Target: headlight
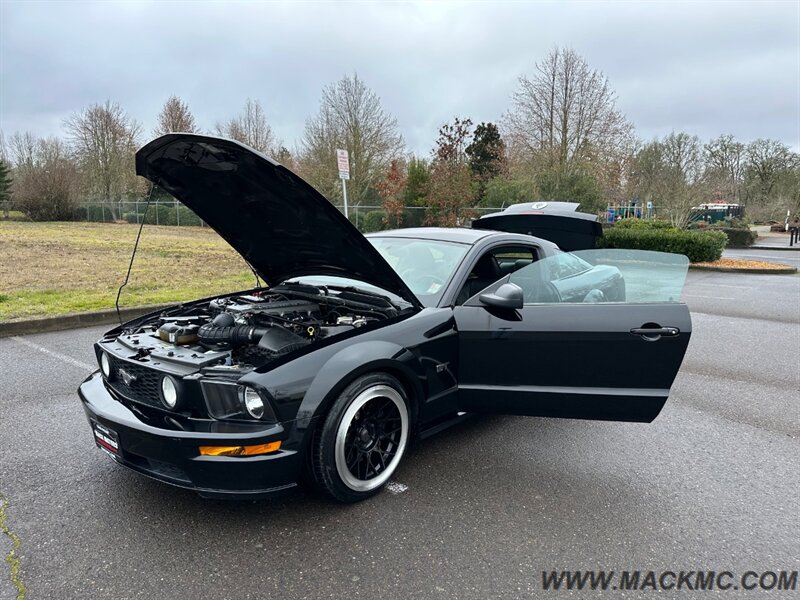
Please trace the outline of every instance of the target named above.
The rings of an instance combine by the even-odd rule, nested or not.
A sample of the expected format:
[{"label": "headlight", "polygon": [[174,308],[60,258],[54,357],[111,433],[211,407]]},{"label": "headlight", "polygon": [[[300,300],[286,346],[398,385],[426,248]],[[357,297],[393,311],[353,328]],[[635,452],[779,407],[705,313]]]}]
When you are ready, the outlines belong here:
[{"label": "headlight", "polygon": [[111,367],[110,360],[107,353],[102,352],[100,358],[100,363],[102,374],[108,379],[111,375]]},{"label": "headlight", "polygon": [[164,376],[161,380],[161,398],[166,407],[173,410],[176,407],[178,398],[176,385],[170,376]]},{"label": "headlight", "polygon": [[205,402],[210,416],[219,420],[244,420],[251,421],[255,418],[263,423],[276,423],[277,419],[271,403],[271,398],[268,392],[250,385],[239,384],[230,380],[226,381],[202,379],[201,385]]},{"label": "headlight", "polygon": [[243,394],[244,405],[249,415],[256,419],[261,419],[264,414],[264,401],[258,392],[254,389],[250,387],[245,387]]}]

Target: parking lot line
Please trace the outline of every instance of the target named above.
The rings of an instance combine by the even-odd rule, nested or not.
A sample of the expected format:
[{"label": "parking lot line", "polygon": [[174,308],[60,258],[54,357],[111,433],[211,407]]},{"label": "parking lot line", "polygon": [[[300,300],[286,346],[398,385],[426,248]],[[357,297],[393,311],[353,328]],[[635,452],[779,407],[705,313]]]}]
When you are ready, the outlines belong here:
[{"label": "parking lot line", "polygon": [[724,300],[733,300],[736,298],[732,297],[726,297],[706,295],[690,294],[683,293],[683,297],[706,298]]},{"label": "parking lot line", "polygon": [[697,281],[687,285],[696,286],[717,287],[721,287],[737,289],[753,289],[753,286],[742,286],[736,285],[722,284],[711,282],[703,282]]},{"label": "parking lot line", "polygon": [[13,336],[9,338],[16,342],[36,350],[56,359],[86,371],[93,372],[97,367],[75,359],[64,354],[54,351],[48,349],[19,336]]}]

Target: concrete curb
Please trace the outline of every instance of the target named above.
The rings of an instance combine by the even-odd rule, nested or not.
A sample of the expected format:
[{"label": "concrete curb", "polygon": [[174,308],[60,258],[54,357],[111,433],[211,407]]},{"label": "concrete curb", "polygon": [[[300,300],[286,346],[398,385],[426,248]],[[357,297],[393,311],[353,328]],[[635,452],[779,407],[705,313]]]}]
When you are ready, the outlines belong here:
[{"label": "concrete curb", "polygon": [[[119,323],[116,309],[91,312],[66,314],[58,316],[7,322],[0,322],[0,338],[12,336],[80,328],[104,324]],[[124,322],[145,314],[166,308],[175,304],[164,304],[162,305],[153,305],[125,308],[120,308],[120,316]]]},{"label": "concrete curb", "polygon": [[784,246],[779,246],[753,245],[748,247],[732,247],[729,249],[741,250],[745,250],[750,249],[754,250],[787,251],[800,251],[800,244],[792,247]]},{"label": "concrete curb", "polygon": [[711,271],[733,273],[756,274],[783,275],[797,273],[797,268],[789,267],[778,269],[755,269],[723,267],[695,266],[690,264],[688,269],[699,271]]}]

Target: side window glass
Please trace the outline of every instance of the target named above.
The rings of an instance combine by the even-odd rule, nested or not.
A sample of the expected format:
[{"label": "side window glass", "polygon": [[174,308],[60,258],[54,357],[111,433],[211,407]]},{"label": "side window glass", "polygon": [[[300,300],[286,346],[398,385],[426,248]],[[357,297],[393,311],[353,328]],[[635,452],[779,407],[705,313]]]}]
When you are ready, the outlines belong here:
[{"label": "side window glass", "polygon": [[531,264],[536,261],[537,257],[535,250],[527,247],[504,247],[490,251],[494,256],[500,270],[501,274],[506,275],[514,272]]},{"label": "side window glass", "polygon": [[468,299],[498,280],[509,274],[525,268],[536,262],[538,255],[534,248],[523,246],[505,246],[488,250],[480,257],[473,267],[456,298],[456,304],[461,305]]},{"label": "side window glass", "polygon": [[571,253],[561,252],[511,273],[509,281],[523,289],[525,304],[548,303],[624,303],[679,302],[688,269],[688,258],[677,254],[632,250],[603,249],[578,251]]}]

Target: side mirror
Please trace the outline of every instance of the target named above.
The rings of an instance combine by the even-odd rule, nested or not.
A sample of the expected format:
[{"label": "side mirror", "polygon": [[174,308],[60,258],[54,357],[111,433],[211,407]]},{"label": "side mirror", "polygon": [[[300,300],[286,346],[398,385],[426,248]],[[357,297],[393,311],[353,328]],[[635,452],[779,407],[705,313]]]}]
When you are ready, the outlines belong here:
[{"label": "side mirror", "polygon": [[479,296],[480,302],[486,306],[491,307],[507,309],[522,309],[524,304],[523,291],[517,284],[510,283],[504,283],[493,293],[484,293]]}]

